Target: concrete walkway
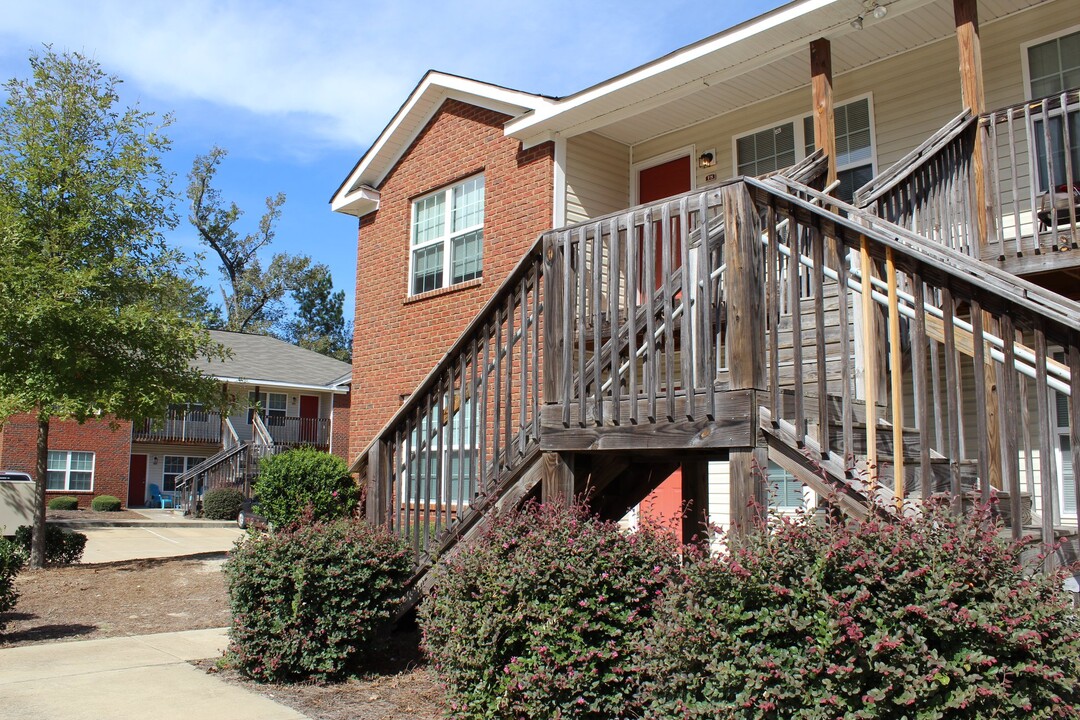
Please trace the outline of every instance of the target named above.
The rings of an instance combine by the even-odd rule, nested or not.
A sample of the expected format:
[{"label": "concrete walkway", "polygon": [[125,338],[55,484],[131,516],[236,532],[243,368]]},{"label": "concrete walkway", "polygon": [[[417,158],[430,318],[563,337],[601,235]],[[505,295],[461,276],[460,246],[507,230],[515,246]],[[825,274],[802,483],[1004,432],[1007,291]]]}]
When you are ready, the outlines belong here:
[{"label": "concrete walkway", "polygon": [[99,720],[104,717],[119,720],[191,720],[195,718],[228,718],[234,720],[302,720],[306,716],[260,695],[228,683],[193,666],[187,661],[220,656],[227,643],[225,629],[214,629],[25,646],[0,650],[0,720]]},{"label": "concrete walkway", "polygon": [[77,530],[87,536],[87,542],[81,563],[99,563],[138,559],[170,557],[215,552],[225,552],[231,550],[237,539],[243,536],[244,532],[235,526],[200,528],[143,525],[120,527],[82,527]]}]

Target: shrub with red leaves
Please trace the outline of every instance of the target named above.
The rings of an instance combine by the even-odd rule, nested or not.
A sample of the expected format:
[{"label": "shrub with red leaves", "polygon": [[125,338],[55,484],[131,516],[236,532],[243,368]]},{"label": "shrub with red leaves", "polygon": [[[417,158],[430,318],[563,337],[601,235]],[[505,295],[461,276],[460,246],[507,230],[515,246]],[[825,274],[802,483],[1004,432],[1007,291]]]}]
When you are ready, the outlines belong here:
[{"label": "shrub with red leaves", "polygon": [[1000,539],[986,507],[964,518],[951,515],[944,506],[929,506],[920,517],[817,524],[808,518],[774,519],[772,529],[735,544],[727,555],[703,559],[687,567],[687,582],[667,597],[646,640],[645,659],[651,718],[904,718],[1077,717],[1080,699],[1080,622],[1062,588],[1062,577],[1034,574],[1020,565],[1020,548]]},{"label": "shrub with red leaves", "polygon": [[640,670],[635,651],[652,617],[654,607],[679,566],[671,538],[649,528],[628,534],[615,524],[598,520],[579,507],[568,509],[553,505],[530,506],[497,518],[474,540],[439,563],[435,572],[434,589],[419,608],[425,649],[447,691],[450,718],[588,718],[598,720],[639,716],[641,699]]}]

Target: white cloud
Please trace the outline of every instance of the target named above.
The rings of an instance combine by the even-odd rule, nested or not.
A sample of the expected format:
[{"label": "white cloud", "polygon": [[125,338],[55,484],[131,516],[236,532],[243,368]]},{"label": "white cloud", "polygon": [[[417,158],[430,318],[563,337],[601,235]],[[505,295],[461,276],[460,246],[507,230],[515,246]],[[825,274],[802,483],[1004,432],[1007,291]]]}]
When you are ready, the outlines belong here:
[{"label": "white cloud", "polygon": [[581,3],[565,0],[516,4],[489,0],[448,2],[348,2],[341,0],[312,3],[190,0],[170,3],[99,0],[42,0],[7,9],[0,35],[4,45],[30,48],[44,42],[87,53],[142,93],[173,103],[195,101],[266,117],[328,143],[359,148],[372,140],[427,69],[434,68],[535,92],[565,95],[714,30],[688,29],[682,20],[702,12],[686,13],[671,2],[660,18],[632,11],[635,4],[656,12],[656,3],[632,2]]}]

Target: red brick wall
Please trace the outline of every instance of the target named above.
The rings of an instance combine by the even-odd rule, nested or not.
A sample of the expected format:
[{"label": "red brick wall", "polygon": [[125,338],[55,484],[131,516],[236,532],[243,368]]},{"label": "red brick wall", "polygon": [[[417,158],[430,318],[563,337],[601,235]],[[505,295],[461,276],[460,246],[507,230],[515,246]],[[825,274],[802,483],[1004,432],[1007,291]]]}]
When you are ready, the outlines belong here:
[{"label": "red brick wall", "polygon": [[332,425],[331,452],[347,462],[351,462],[349,437],[350,433],[350,415],[351,393],[340,395],[333,395]]},{"label": "red brick wall", "polygon": [[[80,425],[74,422],[53,420],[50,425],[49,449],[60,451],[89,451],[95,453],[95,465],[92,491],[49,491],[47,497],[69,495],[78,498],[80,507],[89,507],[92,498],[99,495],[113,495],[127,504],[129,466],[131,450],[131,422],[118,422],[116,429],[111,429],[107,420],[92,420]],[[3,426],[3,441],[0,445],[0,469],[25,472],[36,478],[36,457],[37,427],[35,417],[26,413],[10,417]]]},{"label": "red brick wall", "polygon": [[[501,128],[509,116],[450,99],[438,111],[380,187],[380,210],[362,218],[359,229],[353,362],[356,402],[351,417],[350,452],[360,453],[399,406],[402,398],[415,388],[506,277],[540,233],[551,226],[553,199],[553,147],[551,142],[523,152],[518,141],[504,136]],[[411,200],[482,171],[485,176],[485,215],[482,283],[428,293],[421,299],[408,299],[408,277]]]}]

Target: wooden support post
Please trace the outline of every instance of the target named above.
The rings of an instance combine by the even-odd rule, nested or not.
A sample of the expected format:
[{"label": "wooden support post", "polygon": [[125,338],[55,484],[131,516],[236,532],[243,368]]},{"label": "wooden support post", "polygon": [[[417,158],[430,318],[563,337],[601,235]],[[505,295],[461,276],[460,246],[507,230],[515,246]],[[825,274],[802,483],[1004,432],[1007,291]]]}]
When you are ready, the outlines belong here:
[{"label": "wooden support post", "polygon": [[831,185],[837,178],[835,125],[832,84],[831,42],[824,37],[810,42],[810,49],[815,148],[824,150],[828,160],[828,168],[825,186]]},{"label": "wooden support post", "polygon": [[685,460],[681,463],[682,487],[682,501],[684,508],[682,527],[682,539],[685,544],[693,540],[704,548],[708,543],[708,463],[703,460],[694,460]]},{"label": "wooden support post", "polygon": [[541,483],[541,498],[543,503],[555,503],[569,505],[575,500],[575,480],[572,455],[564,453],[550,452],[542,454],[543,472]]},{"label": "wooden support post", "polygon": [[878,472],[877,461],[877,420],[878,354],[877,350],[878,338],[875,310],[872,295],[872,260],[870,254],[868,240],[865,236],[861,238],[860,253],[860,266],[862,287],[861,300],[861,315],[864,362],[864,397],[866,410],[867,458],[867,483],[875,486]]},{"label": "wooden support post", "polygon": [[384,462],[386,448],[381,441],[373,444],[368,453],[367,478],[365,484],[366,493],[365,502],[366,521],[372,525],[382,525],[385,520],[384,514],[387,494],[386,490],[389,484],[389,477],[384,475],[387,463]]},{"label": "wooden support post", "polygon": [[[954,16],[959,55],[962,102],[974,115],[986,112],[977,4],[977,0],[953,0]],[[974,179],[975,216],[977,228],[977,246],[980,260],[985,256],[990,245],[990,231],[995,226],[994,209],[989,195],[986,170],[987,154],[984,144],[983,129],[979,128],[973,149],[972,164]],[[995,488],[1003,488],[1001,464],[995,460],[1000,456],[999,405],[997,373],[993,363],[989,363],[983,367],[985,395],[985,420],[988,431],[987,441],[992,461],[989,468],[989,478],[980,478]],[[999,329],[995,320],[988,312],[983,314],[984,331],[997,334]]]},{"label": "wooden support post", "polygon": [[890,402],[892,409],[894,476],[894,491],[897,512],[902,512],[905,495],[903,420],[902,366],[900,340],[900,324],[895,260],[892,247],[888,247],[886,256],[889,315],[888,321],[889,333],[890,373],[891,381]]},{"label": "wooden support post", "polygon": [[[764,300],[765,279],[762,244],[757,209],[745,185],[740,183],[722,188],[726,238],[728,321],[730,360],[730,389],[766,389],[765,342],[766,318]],[[747,447],[731,450],[729,456],[730,466],[731,531],[733,537],[750,533],[757,525],[754,520],[754,507],[763,507],[764,489],[763,479],[767,465],[767,453],[763,448]],[[750,419],[756,438],[758,425],[755,399]]]},{"label": "wooden support post", "polygon": [[566,374],[568,370],[563,360],[563,350],[567,328],[563,325],[565,280],[562,254],[570,251],[565,246],[561,247],[558,241],[559,235],[555,233],[548,233],[544,239],[544,307],[543,370],[542,403],[553,404],[563,399]]},{"label": "wooden support post", "polygon": [[764,481],[767,472],[768,452],[766,448],[740,448],[729,451],[730,517],[729,537],[736,538],[745,536],[759,527],[759,512],[768,506]]}]

